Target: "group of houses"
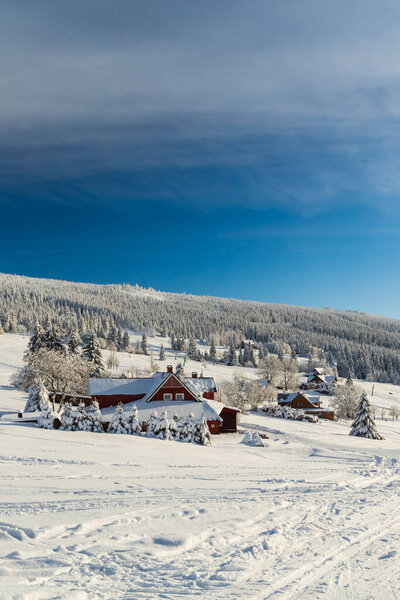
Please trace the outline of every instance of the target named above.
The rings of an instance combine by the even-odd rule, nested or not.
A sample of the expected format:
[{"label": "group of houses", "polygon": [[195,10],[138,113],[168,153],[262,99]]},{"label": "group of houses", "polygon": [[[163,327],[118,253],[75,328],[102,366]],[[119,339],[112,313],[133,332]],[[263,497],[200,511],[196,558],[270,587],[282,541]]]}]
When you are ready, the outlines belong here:
[{"label": "group of houses", "polygon": [[334,411],[321,406],[321,394],[331,394],[337,381],[337,376],[326,374],[324,369],[320,368],[315,368],[303,377],[299,387],[301,391],[290,393],[279,393],[277,399],[279,407],[289,407],[297,410],[301,410],[307,414],[311,414],[325,419],[334,420]]}]

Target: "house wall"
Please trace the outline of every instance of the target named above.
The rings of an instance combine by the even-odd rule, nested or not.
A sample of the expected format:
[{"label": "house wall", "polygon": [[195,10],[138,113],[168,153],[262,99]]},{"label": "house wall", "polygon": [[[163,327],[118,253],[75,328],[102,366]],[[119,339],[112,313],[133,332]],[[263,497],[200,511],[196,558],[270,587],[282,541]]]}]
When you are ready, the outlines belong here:
[{"label": "house wall", "polygon": [[120,403],[124,404],[141,399],[146,395],[144,394],[130,395],[124,394],[126,395],[114,395],[93,395],[92,399],[98,401],[100,409],[106,408],[112,406],[116,406]]},{"label": "house wall", "polygon": [[314,403],[313,403],[306,398],[302,397],[304,396],[298,395],[289,405],[291,408],[300,409],[312,408],[319,407],[320,404],[318,400]]},{"label": "house wall", "polygon": [[237,417],[238,413],[235,411],[224,406],[220,414],[221,419],[222,417],[222,422],[219,427],[220,432],[237,432]]},{"label": "house wall", "polygon": [[205,399],[214,400],[215,398],[215,393],[213,392],[205,392],[204,391],[203,396]]},{"label": "house wall", "polygon": [[189,392],[182,386],[176,386],[172,387],[168,386],[162,386],[153,396],[150,401],[160,401],[164,400],[164,393],[172,394],[172,399],[176,401],[176,393],[184,394],[183,400],[190,401],[196,400],[196,397]]}]

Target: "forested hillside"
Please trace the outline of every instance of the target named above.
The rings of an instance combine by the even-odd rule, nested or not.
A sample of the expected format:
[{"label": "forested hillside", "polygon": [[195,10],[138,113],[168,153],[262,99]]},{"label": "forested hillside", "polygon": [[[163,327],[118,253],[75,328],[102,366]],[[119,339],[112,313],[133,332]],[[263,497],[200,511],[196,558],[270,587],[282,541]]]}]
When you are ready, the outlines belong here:
[{"label": "forested hillside", "polygon": [[238,345],[242,339],[252,339],[265,350],[277,351],[282,341],[289,344],[292,350],[301,355],[318,352],[330,362],[336,361],[339,375],[346,376],[349,371],[357,378],[400,383],[400,321],[352,312],[279,305],[219,298],[166,293],[129,285],[95,285],[0,274],[0,320],[5,331],[32,331],[37,322],[46,327],[55,322],[65,335],[77,330],[80,334],[92,332],[101,337],[107,338],[108,331],[114,326],[149,332],[153,331],[186,339],[192,337],[211,343],[212,338],[218,345]]}]

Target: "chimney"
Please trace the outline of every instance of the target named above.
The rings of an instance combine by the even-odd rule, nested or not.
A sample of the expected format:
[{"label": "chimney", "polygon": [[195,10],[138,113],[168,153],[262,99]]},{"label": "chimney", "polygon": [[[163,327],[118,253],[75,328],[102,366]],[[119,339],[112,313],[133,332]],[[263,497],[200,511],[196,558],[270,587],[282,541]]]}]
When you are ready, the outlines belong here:
[{"label": "chimney", "polygon": [[198,376],[197,372],[192,372],[192,378],[197,378]]},{"label": "chimney", "polygon": [[172,373],[173,371],[173,367],[172,365],[168,365],[167,368],[167,373]]}]

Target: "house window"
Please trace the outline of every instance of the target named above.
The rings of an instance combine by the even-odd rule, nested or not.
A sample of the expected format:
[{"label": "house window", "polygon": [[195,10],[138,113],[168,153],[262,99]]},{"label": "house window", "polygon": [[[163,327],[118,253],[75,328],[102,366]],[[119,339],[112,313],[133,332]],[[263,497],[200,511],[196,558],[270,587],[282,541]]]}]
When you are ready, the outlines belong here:
[{"label": "house window", "polygon": [[177,400],[184,400],[184,393],[176,393],[175,398]]},{"label": "house window", "polygon": [[172,394],[170,393],[164,393],[163,395],[163,399],[166,400],[172,400]]}]

